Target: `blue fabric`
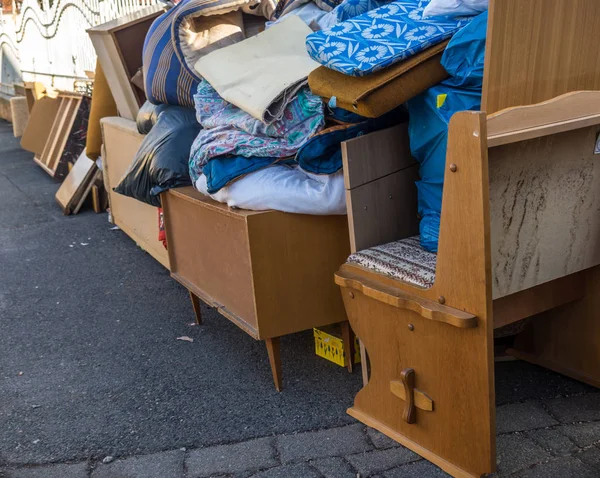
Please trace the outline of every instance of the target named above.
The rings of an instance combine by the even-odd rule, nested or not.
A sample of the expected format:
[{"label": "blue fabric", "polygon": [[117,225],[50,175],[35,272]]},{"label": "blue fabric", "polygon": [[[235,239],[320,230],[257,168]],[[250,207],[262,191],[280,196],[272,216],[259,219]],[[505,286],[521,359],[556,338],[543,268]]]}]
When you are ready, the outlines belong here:
[{"label": "blue fabric", "polygon": [[456,112],[468,110],[479,110],[481,106],[481,95],[487,23],[487,11],[476,17],[472,22],[457,33],[449,43],[442,57],[442,64],[451,77],[407,102],[409,113],[409,130],[411,153],[420,165],[420,181],[417,182],[419,214],[422,218],[420,224],[421,246],[428,251],[437,252],[438,244],[449,123],[451,118]]},{"label": "blue fabric", "polygon": [[339,23],[350,19],[386,4],[392,0],[345,0],[333,10]]},{"label": "blue fabric", "polygon": [[171,26],[173,18],[177,12],[177,6],[158,17],[152,24],[146,36],[143,48],[143,67],[145,91],[148,101],[154,104],[165,104],[188,107],[194,107],[193,95],[196,90],[198,82],[183,68],[174,51]]},{"label": "blue fabric", "polygon": [[471,21],[471,17],[456,18],[440,17],[422,20],[422,11],[430,0],[398,0],[367,12],[324,30],[308,35],[306,41],[307,51],[314,60],[331,69],[353,76],[365,76],[404,60],[428,48],[449,38],[461,28]]}]

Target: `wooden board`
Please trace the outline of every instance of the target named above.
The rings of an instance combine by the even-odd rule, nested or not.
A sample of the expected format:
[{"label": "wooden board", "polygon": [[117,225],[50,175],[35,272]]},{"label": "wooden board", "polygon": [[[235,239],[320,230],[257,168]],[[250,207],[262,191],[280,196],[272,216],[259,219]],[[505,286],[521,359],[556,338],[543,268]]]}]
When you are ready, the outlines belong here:
[{"label": "wooden board", "polygon": [[351,250],[354,252],[408,237],[418,234],[417,193],[415,182],[419,179],[418,166],[414,165],[358,187],[354,189],[346,191]]},{"label": "wooden board", "polygon": [[345,189],[352,189],[406,168],[416,163],[411,155],[408,134],[408,124],[404,123],[393,127],[342,142],[342,154],[345,185]]},{"label": "wooden board", "polygon": [[142,65],[142,47],[147,32],[151,24],[163,11],[159,4],[151,7],[135,12],[87,30],[96,52],[103,71],[120,114],[124,118],[135,120],[140,107],[145,99],[144,93],[131,83],[131,78]]},{"label": "wooden board", "polygon": [[97,169],[95,162],[85,156],[83,153],[73,167],[61,185],[55,196],[65,215],[71,214],[85,192],[93,182]]},{"label": "wooden board", "polygon": [[131,164],[144,136],[138,133],[135,122],[127,119],[114,117],[108,117],[101,120],[104,153],[103,158],[103,176],[105,187],[108,192],[110,206],[113,222],[118,226],[141,247],[165,267],[169,270],[169,261],[167,251],[162,243],[158,239],[158,209],[152,206],[132,198],[121,195],[111,190],[119,183]]},{"label": "wooden board", "polygon": [[34,157],[37,164],[41,166],[49,174],[54,177],[56,173],[74,123],[78,113],[79,108],[82,103],[82,98],[80,95],[68,94],[60,94],[58,97],[59,104],[57,113],[55,117],[47,140],[41,155]]},{"label": "wooden board", "polygon": [[38,156],[42,155],[56,116],[58,112],[61,103],[58,99],[45,96],[35,102],[26,128],[21,139],[21,147],[26,150],[31,152]]},{"label": "wooden board", "polygon": [[584,283],[583,291],[584,296],[579,300],[534,317],[525,331],[517,337],[514,350],[509,352],[522,359],[529,361],[582,381],[596,387],[600,387],[600,346],[599,342],[600,332],[600,266],[582,272]]},{"label": "wooden board", "polygon": [[571,91],[584,90],[600,90],[600,49],[596,48],[600,41],[600,1],[593,0],[490,0],[482,105],[482,110],[490,114],[508,107],[538,103]]}]

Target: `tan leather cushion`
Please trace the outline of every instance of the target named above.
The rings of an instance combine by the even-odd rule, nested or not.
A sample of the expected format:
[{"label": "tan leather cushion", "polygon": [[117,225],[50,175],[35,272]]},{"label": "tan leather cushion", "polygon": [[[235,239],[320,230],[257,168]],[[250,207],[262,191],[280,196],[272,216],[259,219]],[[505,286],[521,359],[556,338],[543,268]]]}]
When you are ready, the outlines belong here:
[{"label": "tan leather cushion", "polygon": [[116,116],[118,114],[115,102],[99,62],[97,62],[92,99],[86,142],[86,155],[91,159],[96,159],[101,155],[102,135],[100,125],[100,120],[105,117]]}]

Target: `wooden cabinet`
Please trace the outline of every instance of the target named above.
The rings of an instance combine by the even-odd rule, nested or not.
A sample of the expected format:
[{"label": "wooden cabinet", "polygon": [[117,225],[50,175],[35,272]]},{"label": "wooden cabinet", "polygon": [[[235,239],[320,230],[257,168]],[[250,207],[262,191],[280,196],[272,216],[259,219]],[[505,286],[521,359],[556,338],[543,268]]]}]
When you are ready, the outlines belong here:
[{"label": "wooden cabinet", "polygon": [[[285,213],[277,211],[252,211],[230,208],[214,201],[189,187],[171,190],[162,196],[169,254],[172,276],[193,294],[192,299],[199,297],[256,339],[266,340],[271,353],[272,347],[277,362],[278,338],[283,335],[329,324],[347,321],[340,293],[333,280],[333,274],[349,255],[348,229],[346,216],[315,216]],[[280,387],[281,375],[272,361],[276,386]]]}]

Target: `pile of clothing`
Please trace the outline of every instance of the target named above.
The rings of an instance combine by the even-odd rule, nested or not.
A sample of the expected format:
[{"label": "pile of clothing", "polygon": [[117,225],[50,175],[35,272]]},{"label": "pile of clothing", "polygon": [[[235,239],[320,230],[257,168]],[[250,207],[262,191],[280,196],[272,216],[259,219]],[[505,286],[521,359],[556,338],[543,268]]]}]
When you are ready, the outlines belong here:
[{"label": "pile of clothing", "polygon": [[[439,224],[443,167],[438,171],[439,159],[445,156],[444,127],[453,111],[478,108],[481,88],[477,61],[483,61],[487,0],[183,0],[154,21],[144,44],[144,85],[149,102],[158,106],[151,132],[169,123],[171,135],[165,139],[164,128],[154,135],[156,144],[169,151],[167,174],[157,160],[140,160],[120,187],[123,192],[156,205],[161,190],[192,183],[199,191],[229,205],[249,209],[269,209],[308,214],[346,214],[341,151],[341,142],[405,121],[410,114],[411,144],[415,158],[421,163],[420,212],[431,232],[429,250],[436,249],[435,213]],[[442,125],[431,126],[445,104]],[[142,171],[151,171],[141,188]]]}]

